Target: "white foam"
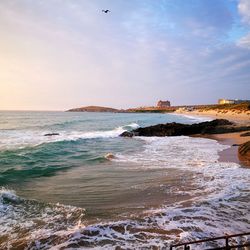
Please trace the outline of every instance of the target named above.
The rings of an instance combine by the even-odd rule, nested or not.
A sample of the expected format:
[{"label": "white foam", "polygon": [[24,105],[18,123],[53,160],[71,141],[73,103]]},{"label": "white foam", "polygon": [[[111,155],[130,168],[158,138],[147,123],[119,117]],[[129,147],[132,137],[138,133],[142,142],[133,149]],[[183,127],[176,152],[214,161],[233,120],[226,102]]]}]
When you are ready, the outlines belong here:
[{"label": "white foam", "polygon": [[[145,141],[144,150],[130,155],[118,155],[114,160],[123,164],[125,162],[133,162],[133,167],[142,168],[165,168],[166,172],[170,168],[175,168],[192,173],[192,178],[187,186],[184,180],[180,182],[179,187],[167,190],[165,190],[173,195],[184,195],[188,197],[186,201],[179,202],[169,205],[165,205],[158,209],[154,209],[147,211],[141,221],[130,220],[118,222],[120,226],[125,225],[133,229],[123,237],[127,248],[132,248],[134,247],[142,249],[152,245],[160,246],[177,239],[183,241],[193,240],[202,238],[219,236],[225,234],[231,234],[248,231],[250,230],[250,211],[249,206],[250,192],[250,173],[249,169],[243,168],[233,162],[218,162],[218,152],[229,147],[221,144],[214,140],[181,136],[182,137],[138,137],[134,139]],[[163,235],[155,233],[154,237],[144,230],[154,228],[169,231],[169,241],[164,239]],[[147,235],[145,242],[133,243],[136,237],[133,232],[135,229]],[[112,234],[112,226],[105,224],[106,232],[101,235],[110,238]],[[203,249],[205,246],[197,246],[197,249]],[[94,241],[99,241],[97,236]],[[176,236],[176,230],[180,232]],[[189,184],[192,188],[187,188]]]},{"label": "white foam", "polygon": [[40,203],[34,200],[27,200],[16,195],[16,191],[2,188],[0,191],[0,234],[3,238],[5,235],[7,240],[0,242],[0,249],[12,249],[13,246],[17,246],[22,241],[26,243],[26,249],[35,249],[39,246],[43,249],[49,249],[49,240],[44,242],[42,239],[46,239],[50,237],[58,237],[67,238],[68,235],[84,227],[82,220],[84,216],[84,209],[60,204],[46,204]]},{"label": "white foam", "polygon": [[[238,164],[218,163],[212,168],[212,171],[206,172],[211,166],[207,165],[203,165],[204,175],[197,176],[198,188],[196,195],[188,199],[188,203],[185,201],[163,206],[159,209],[153,209],[145,212],[140,220],[131,219],[88,226],[72,235],[69,240],[58,246],[68,246],[72,241],[77,243],[82,242],[88,242],[94,246],[100,246],[105,249],[115,248],[115,246],[120,246],[126,249],[150,249],[154,247],[164,248],[173,242],[186,241],[202,238],[212,237],[242,232],[250,230],[249,202],[249,184],[250,178],[248,169],[239,168]],[[208,248],[208,245],[198,245],[194,249],[201,249]],[[208,174],[214,177],[208,182],[207,180]],[[107,242],[105,246],[101,246],[103,241]],[[235,184],[231,185],[233,179]],[[190,195],[194,195],[191,190]],[[243,174],[243,178],[239,177]]]},{"label": "white foam", "polygon": [[199,122],[212,121],[213,119],[212,117],[204,116],[194,115],[190,115],[178,113],[171,113],[170,115],[183,117],[188,119],[189,120],[193,122]]},{"label": "white foam", "polygon": [[0,201],[1,205],[3,203],[3,199],[7,199],[11,201],[18,201],[20,199],[16,194],[14,190],[9,190],[3,187],[0,190]]},{"label": "white foam", "polygon": [[218,161],[218,151],[222,151],[230,146],[219,144],[217,141],[208,139],[187,137],[188,136],[177,136],[175,137],[135,137],[136,140],[143,140],[145,143],[144,150],[127,155],[121,154],[117,154],[114,160],[118,162],[130,162],[137,163],[139,167],[143,166],[145,168],[172,168],[170,167],[179,168],[185,168],[189,169],[195,167],[203,166],[208,161],[211,163]]},{"label": "white foam", "polygon": [[109,138],[113,138],[117,137],[122,133],[129,130],[139,127],[139,125],[135,123],[132,123],[127,125],[118,127],[112,130],[104,131],[92,131],[88,132],[76,131],[56,131],[60,135],[50,136],[43,136],[46,134],[54,132],[55,131],[39,130],[23,130],[25,131],[19,130],[0,130],[0,150],[3,150],[17,148],[21,148],[31,146],[36,146],[41,144],[46,143],[61,141],[73,141],[81,139],[86,139]]},{"label": "white foam", "polygon": [[[228,147],[213,140],[181,136],[179,137],[138,137],[134,140],[143,140],[145,144],[142,151],[126,155],[118,155],[116,160],[118,164],[133,162],[133,167],[142,168],[163,168],[167,171],[174,168],[183,172],[183,179],[176,188],[166,188],[166,198],[169,193],[176,197],[184,194],[187,198],[181,201],[163,205],[158,209],[151,209],[145,212],[137,219],[130,215],[130,219],[125,220],[104,222],[91,225],[81,226],[76,222],[67,228],[57,227],[57,223],[62,223],[60,218],[67,217],[71,210],[66,210],[61,208],[47,207],[41,217],[40,211],[33,216],[40,219],[44,222],[55,226],[51,229],[46,227],[35,229],[33,220],[27,220],[24,212],[17,210],[16,215],[12,216],[15,209],[8,204],[9,217],[0,217],[0,224],[13,228],[17,224],[11,224],[13,221],[33,230],[31,241],[35,241],[39,244],[45,244],[42,238],[57,237],[56,243],[47,242],[48,246],[40,245],[40,247],[55,249],[65,248],[70,249],[71,244],[88,245],[96,249],[110,249],[120,246],[126,249],[149,249],[155,246],[164,248],[172,242],[192,240],[203,238],[248,231],[250,230],[250,211],[249,206],[250,192],[250,169],[242,168],[236,163],[218,162],[218,152]],[[15,193],[4,190],[4,196],[15,199]],[[204,245],[194,249],[205,249]],[[189,176],[193,178],[189,180],[184,178]],[[127,167],[131,164],[123,164]]]},{"label": "white foam", "polygon": [[123,129],[128,128],[135,129],[141,127],[136,123],[133,123],[126,125],[122,127]]}]

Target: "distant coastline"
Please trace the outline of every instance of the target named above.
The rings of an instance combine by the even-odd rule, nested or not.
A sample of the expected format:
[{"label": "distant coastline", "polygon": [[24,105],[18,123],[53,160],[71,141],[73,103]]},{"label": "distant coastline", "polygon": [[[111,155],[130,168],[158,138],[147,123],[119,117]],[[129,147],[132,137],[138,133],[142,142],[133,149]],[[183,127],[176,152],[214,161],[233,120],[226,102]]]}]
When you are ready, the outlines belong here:
[{"label": "distant coastline", "polygon": [[117,109],[109,107],[95,106],[84,106],[86,107],[75,108],[67,110],[67,112],[103,112],[122,113],[164,113],[175,112],[177,108],[175,107],[160,108],[158,107],[141,107],[137,108],[121,109]]},{"label": "distant coastline", "polygon": [[181,106],[161,107],[154,106],[148,107],[141,107],[125,109],[117,109],[109,107],[95,106],[89,106],[77,108],[73,108],[66,111],[69,112],[101,112],[124,113],[175,113],[179,114],[205,116],[217,118],[223,118],[231,120],[241,120],[250,121],[250,102],[244,102],[246,103],[234,104],[220,104],[210,105],[212,104],[206,105],[185,105]]},{"label": "distant coastline", "polygon": [[87,106],[85,107],[75,108],[67,110],[67,112],[111,112],[115,113],[120,111],[117,109],[112,108],[108,107],[94,106]]},{"label": "distant coastline", "polygon": [[178,114],[197,116],[202,116],[214,118],[218,119],[227,119],[235,122],[244,123],[250,123],[250,102],[244,102],[246,103],[236,104],[232,104],[214,105],[210,105],[198,108],[194,108],[190,110],[189,109],[181,108],[174,111]]}]

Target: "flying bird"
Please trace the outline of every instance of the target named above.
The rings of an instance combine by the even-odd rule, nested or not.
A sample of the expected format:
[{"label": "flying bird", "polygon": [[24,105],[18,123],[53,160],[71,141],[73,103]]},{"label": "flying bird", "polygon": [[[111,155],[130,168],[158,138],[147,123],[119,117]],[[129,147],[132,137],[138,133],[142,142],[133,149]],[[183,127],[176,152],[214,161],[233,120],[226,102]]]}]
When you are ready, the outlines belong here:
[{"label": "flying bird", "polygon": [[102,10],[102,12],[107,13],[111,11],[107,9],[108,10]]}]

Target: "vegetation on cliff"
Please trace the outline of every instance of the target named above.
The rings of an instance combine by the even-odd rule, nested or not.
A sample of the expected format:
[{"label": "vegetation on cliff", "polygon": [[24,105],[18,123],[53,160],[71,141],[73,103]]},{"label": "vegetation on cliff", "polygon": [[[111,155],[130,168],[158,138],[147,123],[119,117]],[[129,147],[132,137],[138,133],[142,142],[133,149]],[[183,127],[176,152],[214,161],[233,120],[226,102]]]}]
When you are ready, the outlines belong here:
[{"label": "vegetation on cliff", "polygon": [[201,107],[200,106],[200,110],[208,111],[209,110],[229,111],[238,112],[246,111],[250,111],[250,102],[243,102],[245,103],[235,104],[225,104],[209,105],[205,105]]},{"label": "vegetation on cliff", "polygon": [[117,109],[107,107],[95,106],[85,106],[87,107],[74,108],[67,111],[72,112],[119,112],[119,110]]}]

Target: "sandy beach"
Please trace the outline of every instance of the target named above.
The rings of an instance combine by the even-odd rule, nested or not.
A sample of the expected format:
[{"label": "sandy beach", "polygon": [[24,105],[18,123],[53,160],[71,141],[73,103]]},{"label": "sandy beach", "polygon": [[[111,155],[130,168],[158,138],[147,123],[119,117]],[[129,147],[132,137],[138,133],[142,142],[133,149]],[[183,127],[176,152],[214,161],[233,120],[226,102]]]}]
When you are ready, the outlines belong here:
[{"label": "sandy beach", "polygon": [[195,116],[202,116],[209,117],[217,119],[225,119],[236,122],[236,123],[245,124],[250,124],[250,111],[238,111],[232,112],[234,111],[213,110],[200,110],[188,111],[178,110],[174,113],[181,114]]},{"label": "sandy beach", "polygon": [[207,138],[216,140],[220,143],[226,145],[230,145],[231,147],[220,152],[219,153],[219,157],[220,155],[219,161],[224,162],[234,162],[243,166],[248,167],[250,167],[238,159],[238,145],[246,142],[250,140],[250,137],[248,136],[245,137],[239,136],[245,132],[235,132],[237,133],[232,133],[208,135],[199,135],[199,137]]},{"label": "sandy beach", "polygon": [[[250,140],[250,136],[239,136],[242,134],[246,132],[245,130],[245,132],[227,133],[223,134],[219,134],[199,135],[200,137],[213,139],[216,140],[222,144],[226,145],[230,145],[231,147],[219,153],[220,157],[219,160],[223,162],[234,162],[243,166],[247,166],[246,165],[245,163],[240,161],[238,157],[238,147],[240,147],[235,144],[239,145],[244,143]],[[194,111],[176,111],[176,113],[181,114],[187,115],[209,117],[219,119],[226,119],[236,123],[240,125],[250,125],[250,111],[242,112],[234,112],[230,111],[224,112],[219,112],[215,110],[208,110],[204,111],[200,110],[196,110]]]}]

